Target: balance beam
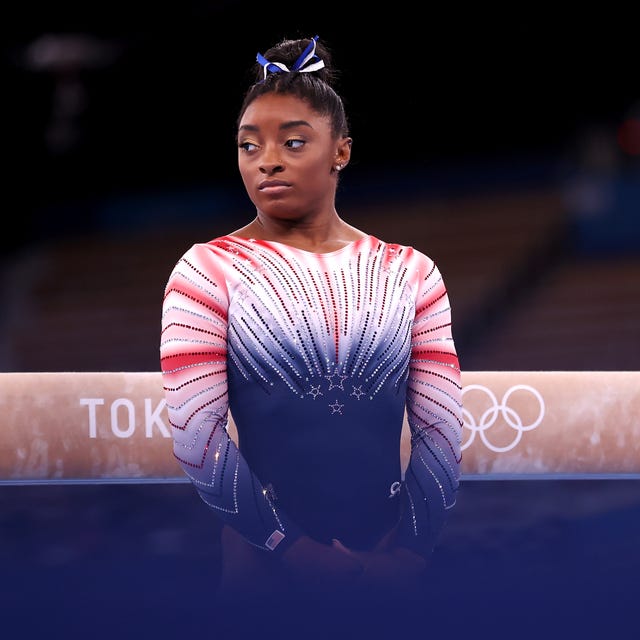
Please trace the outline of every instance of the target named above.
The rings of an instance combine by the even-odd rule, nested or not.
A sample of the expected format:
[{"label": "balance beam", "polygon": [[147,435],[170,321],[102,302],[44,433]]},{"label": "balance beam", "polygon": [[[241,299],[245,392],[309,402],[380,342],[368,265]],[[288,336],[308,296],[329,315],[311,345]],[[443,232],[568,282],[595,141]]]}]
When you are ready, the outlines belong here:
[{"label": "balance beam", "polygon": [[[463,391],[462,479],[640,478],[640,372],[585,372],[557,371],[531,372],[475,371],[462,373]],[[159,372],[60,372],[24,373],[0,373],[0,484],[170,483],[187,481],[172,452],[172,440]],[[405,419],[400,455],[404,466],[409,458],[409,438]],[[235,426],[231,417],[230,430],[234,436]]]}]

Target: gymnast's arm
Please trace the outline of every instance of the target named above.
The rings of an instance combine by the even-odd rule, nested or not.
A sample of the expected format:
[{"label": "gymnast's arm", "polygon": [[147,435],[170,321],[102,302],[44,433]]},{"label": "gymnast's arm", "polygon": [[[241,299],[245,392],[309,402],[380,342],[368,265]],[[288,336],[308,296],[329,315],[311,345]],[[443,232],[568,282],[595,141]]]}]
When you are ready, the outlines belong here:
[{"label": "gymnast's arm", "polygon": [[423,272],[418,294],[412,332],[406,407],[411,436],[411,451],[409,463],[400,489],[401,515],[398,524],[381,539],[372,552],[352,552],[365,566],[361,579],[368,584],[396,585],[411,589],[415,586],[428,563],[434,547],[445,523],[448,510],[454,506],[458,485],[461,459],[460,448],[462,420],[461,379],[459,364],[452,337],[449,301],[441,276],[432,261],[424,257]]},{"label": "gymnast's arm", "polygon": [[160,352],[163,386],[173,437],[173,453],[204,502],[216,512],[221,519],[239,532],[248,542],[262,549],[282,553],[300,537],[302,532],[273,502],[269,494],[249,467],[228,432],[228,398],[226,364],[227,318],[229,299],[225,278],[213,252],[204,245],[194,245],[177,263],[168,280],[163,305]]},{"label": "gymnast's arm", "polygon": [[411,438],[410,459],[401,488],[402,514],[396,533],[395,544],[399,547],[409,549],[427,559],[431,554],[447,518],[448,511],[454,506],[459,483],[461,456],[462,404],[460,367],[452,335],[450,303],[442,276],[433,263],[421,283],[412,332],[412,345],[406,406]]}]

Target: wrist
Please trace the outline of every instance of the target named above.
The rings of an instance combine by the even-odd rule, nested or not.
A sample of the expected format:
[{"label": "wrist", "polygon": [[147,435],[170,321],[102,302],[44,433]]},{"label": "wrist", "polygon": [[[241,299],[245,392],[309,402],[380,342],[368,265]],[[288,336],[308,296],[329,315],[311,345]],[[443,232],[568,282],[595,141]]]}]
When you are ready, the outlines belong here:
[{"label": "wrist", "polygon": [[285,554],[290,550],[303,535],[301,532],[292,530],[288,531],[285,533],[280,530],[275,530],[265,542],[265,547],[268,552],[282,557]]}]

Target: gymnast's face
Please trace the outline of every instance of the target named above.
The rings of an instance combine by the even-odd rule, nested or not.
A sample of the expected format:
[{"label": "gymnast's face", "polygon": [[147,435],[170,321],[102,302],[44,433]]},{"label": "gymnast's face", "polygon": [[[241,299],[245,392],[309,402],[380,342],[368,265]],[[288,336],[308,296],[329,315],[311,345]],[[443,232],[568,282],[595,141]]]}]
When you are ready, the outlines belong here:
[{"label": "gymnast's face", "polygon": [[268,217],[289,220],[320,216],[333,212],[337,182],[336,165],[345,165],[349,158],[350,148],[349,139],[334,138],[328,117],[317,114],[305,101],[293,96],[271,93],[261,96],[252,102],[243,114],[238,130],[238,165],[246,191],[260,214]]}]

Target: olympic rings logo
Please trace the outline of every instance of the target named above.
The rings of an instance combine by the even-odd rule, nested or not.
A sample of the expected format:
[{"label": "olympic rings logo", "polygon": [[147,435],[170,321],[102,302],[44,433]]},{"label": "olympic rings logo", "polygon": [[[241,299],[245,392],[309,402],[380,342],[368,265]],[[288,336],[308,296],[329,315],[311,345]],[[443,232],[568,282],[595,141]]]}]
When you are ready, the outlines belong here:
[{"label": "olympic rings logo", "polygon": [[[481,415],[477,423],[475,418],[464,406],[462,412],[463,426],[471,432],[469,439],[461,446],[463,450],[471,445],[477,434],[488,449],[497,453],[505,452],[514,449],[522,438],[524,432],[533,430],[542,423],[545,413],[545,403],[540,393],[533,387],[526,385],[516,385],[509,388],[504,394],[500,403],[492,391],[483,385],[472,384],[464,387],[462,391],[462,397],[470,391],[474,390],[484,392],[490,401],[490,406]],[[525,425],[521,417],[508,403],[512,395],[518,391],[524,391],[532,395],[538,405],[538,417],[530,423]],[[502,417],[503,421],[516,432],[510,445],[498,446],[491,443],[487,436],[487,430],[497,422],[498,417]]]}]

